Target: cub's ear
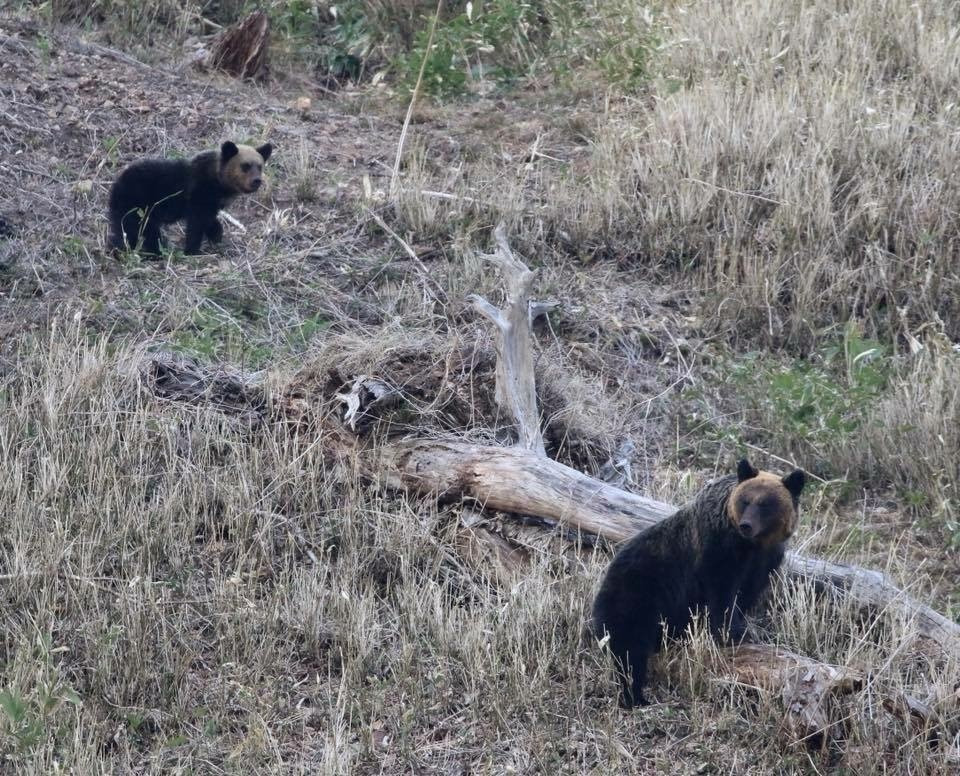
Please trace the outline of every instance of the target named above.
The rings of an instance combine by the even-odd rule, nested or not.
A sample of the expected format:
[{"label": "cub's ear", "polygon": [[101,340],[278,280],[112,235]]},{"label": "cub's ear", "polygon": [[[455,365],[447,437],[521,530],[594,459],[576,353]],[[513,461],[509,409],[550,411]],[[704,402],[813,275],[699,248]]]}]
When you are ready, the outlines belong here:
[{"label": "cub's ear", "polygon": [[255,149],[262,157],[265,163],[270,157],[273,149],[272,144],[267,143]]},{"label": "cub's ear", "polygon": [[782,483],[790,493],[794,499],[799,498],[806,481],[806,477],[805,472],[799,469],[798,468],[782,479]]},{"label": "cub's ear", "polygon": [[225,141],[221,147],[221,161],[225,162],[238,154],[239,150],[236,144],[231,141]]},{"label": "cub's ear", "polygon": [[742,482],[755,477],[759,474],[758,470],[752,466],[748,460],[745,457],[738,462],[737,470],[738,482]]}]

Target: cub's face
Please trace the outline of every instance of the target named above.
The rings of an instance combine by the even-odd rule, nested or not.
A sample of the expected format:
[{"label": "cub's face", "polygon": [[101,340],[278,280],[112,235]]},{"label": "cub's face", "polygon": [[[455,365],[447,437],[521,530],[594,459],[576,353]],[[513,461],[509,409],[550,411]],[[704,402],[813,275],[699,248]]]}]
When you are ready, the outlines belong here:
[{"label": "cub's face", "polygon": [[256,148],[250,146],[227,141],[221,146],[220,165],[220,180],[230,190],[236,193],[253,193],[261,187],[263,180],[262,175],[264,166],[272,152],[272,146],[268,143]]},{"label": "cub's face", "polygon": [[727,505],[727,515],[734,527],[742,537],[764,546],[770,546],[784,541],[792,535],[798,520],[798,500],[806,480],[804,472],[798,468],[783,478],[769,472],[756,470],[745,458],[738,463],[738,483],[730,495]]}]

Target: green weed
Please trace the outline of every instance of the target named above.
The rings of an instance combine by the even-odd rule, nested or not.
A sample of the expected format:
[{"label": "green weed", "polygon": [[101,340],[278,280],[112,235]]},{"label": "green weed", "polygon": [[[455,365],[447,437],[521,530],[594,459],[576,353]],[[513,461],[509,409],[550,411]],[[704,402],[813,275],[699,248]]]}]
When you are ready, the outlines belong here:
[{"label": "green weed", "polygon": [[261,368],[274,354],[274,349],[269,345],[258,341],[232,316],[220,310],[202,304],[194,310],[187,325],[171,335],[171,346],[173,350],[206,360],[225,361]]},{"label": "green weed", "polygon": [[842,456],[838,455],[861,429],[887,388],[895,368],[890,349],[878,341],[863,337],[855,322],[846,325],[842,338],[825,346],[808,359],[786,359],[766,351],[749,352],[732,359],[722,359],[718,372],[725,376],[730,400],[742,408],[742,415],[719,412],[707,413],[719,420],[707,424],[706,432],[714,441],[733,443],[736,447],[746,442],[791,454],[808,467],[832,476],[843,476]]},{"label": "green weed", "polygon": [[61,676],[53,658],[56,653],[64,652],[66,648],[54,647],[50,634],[39,634],[32,655],[24,658],[24,664],[34,676],[33,688],[19,690],[8,687],[0,691],[0,709],[4,723],[0,728],[12,741],[12,750],[18,754],[27,754],[56,733],[55,714],[65,703],[80,707],[81,703],[79,695]]},{"label": "green weed", "polygon": [[504,88],[522,77],[532,77],[544,72],[563,78],[583,69],[595,70],[609,85],[634,90],[649,80],[652,53],[659,41],[654,31],[653,17],[644,6],[623,2],[518,2],[514,0],[494,0],[486,3],[468,3],[462,13],[438,21],[432,44],[428,52],[429,18],[417,34],[411,53],[396,60],[404,83],[412,89],[425,56],[423,90],[438,99],[463,95],[471,86],[485,81]]}]

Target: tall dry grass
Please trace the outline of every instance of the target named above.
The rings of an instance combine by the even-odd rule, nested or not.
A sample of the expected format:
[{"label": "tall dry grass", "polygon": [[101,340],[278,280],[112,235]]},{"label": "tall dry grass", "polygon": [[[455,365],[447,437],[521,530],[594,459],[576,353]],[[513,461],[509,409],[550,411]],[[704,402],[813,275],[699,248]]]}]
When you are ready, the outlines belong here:
[{"label": "tall dry grass", "polygon": [[872,408],[859,435],[842,446],[843,458],[852,475],[862,480],[880,481],[892,485],[910,506],[914,515],[944,525],[955,543],[960,535],[960,385],[960,354],[941,340],[931,340],[927,349],[909,360],[894,380],[890,392]]},{"label": "tall dry grass", "polygon": [[[661,704],[628,716],[617,709],[612,674],[582,630],[603,557],[561,567],[540,556],[513,585],[501,586],[461,555],[455,537],[458,510],[387,494],[355,479],[350,462],[325,457],[321,445],[268,430],[256,432],[209,412],[161,403],[138,388],[135,368],[140,346],[85,342],[81,329],[70,324],[23,345],[21,361],[0,387],[0,502],[2,606],[0,746],[8,772],[404,773],[688,773],[733,769],[744,774],[821,772],[840,761],[840,749],[810,754],[783,739],[780,701],[732,686],[708,667],[711,643],[700,635],[688,647],[670,646],[655,674],[653,695]],[[870,688],[840,710],[847,724],[842,763],[857,772],[952,773],[957,763],[957,714],[952,691],[960,676],[956,660],[916,652],[910,623],[883,618],[863,620],[846,604],[817,597],[807,587],[778,587],[762,636],[824,660],[871,670]],[[938,746],[882,710],[882,698],[906,689],[937,710]]]},{"label": "tall dry grass", "polygon": [[473,209],[480,218],[521,224],[534,245],[587,257],[610,256],[644,266],[667,267],[712,297],[716,326],[732,337],[809,349],[833,326],[854,317],[867,321],[870,333],[889,341],[932,321],[954,339],[960,338],[960,282],[957,233],[960,192],[953,171],[958,163],[957,110],[951,87],[960,73],[955,9],[939,2],[822,2],[801,5],[755,0],[737,4],[710,2],[669,4],[657,18],[663,26],[649,99],[599,103],[588,129],[589,149],[565,166],[546,160],[507,171],[493,148],[486,173],[476,164],[454,181],[440,178],[422,165],[411,173],[412,190],[441,188],[460,197],[397,202],[399,219],[419,231]]}]

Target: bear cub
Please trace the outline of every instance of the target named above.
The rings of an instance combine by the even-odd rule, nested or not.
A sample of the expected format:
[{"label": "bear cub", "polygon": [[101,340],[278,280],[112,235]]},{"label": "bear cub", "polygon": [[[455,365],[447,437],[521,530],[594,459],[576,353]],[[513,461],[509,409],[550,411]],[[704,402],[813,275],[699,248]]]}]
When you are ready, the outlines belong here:
[{"label": "bear cub", "polygon": [[736,473],[708,483],[692,500],[667,519],[639,533],[622,547],[610,564],[594,603],[591,627],[596,638],[609,634],[609,648],[615,659],[621,687],[620,704],[626,708],[646,704],[643,693],[649,657],[660,650],[664,621],[669,637],[680,636],[698,610],[705,611],[710,631],[719,641],[726,635],[735,643],[742,640],[747,626],[743,615],[758,601],[784,556],[785,544],[797,525],[799,498],[807,477],[799,468],[784,477],[756,469],[745,459],[740,461]]},{"label": "bear cub", "polygon": [[204,237],[217,244],[223,237],[223,228],[216,214],[237,195],[253,193],[262,185],[262,169],[273,151],[269,142],[256,148],[228,141],[223,143],[219,151],[205,151],[188,160],[145,159],[134,162],[123,170],[111,188],[109,199],[110,245],[114,250],[134,249],[140,243],[143,254],[160,254],[162,242],[161,225],[186,220],[186,232],[183,250],[187,255],[199,253]]}]

